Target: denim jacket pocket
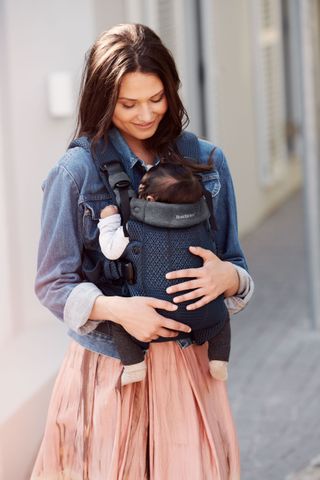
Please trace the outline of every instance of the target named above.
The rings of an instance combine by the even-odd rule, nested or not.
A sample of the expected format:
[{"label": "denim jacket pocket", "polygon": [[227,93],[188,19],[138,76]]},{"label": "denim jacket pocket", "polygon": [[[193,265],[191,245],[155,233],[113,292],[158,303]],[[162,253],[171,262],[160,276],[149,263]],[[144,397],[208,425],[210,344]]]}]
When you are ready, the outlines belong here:
[{"label": "denim jacket pocket", "polygon": [[220,190],[221,186],[219,175],[218,171],[212,171],[214,172],[203,173],[201,174],[202,178],[202,182],[204,186],[211,194],[213,198],[217,196]]},{"label": "denim jacket pocket", "polygon": [[99,241],[99,235],[98,222],[100,218],[100,212],[105,206],[113,204],[114,202],[111,196],[107,192],[102,194],[89,194],[83,195],[80,201],[80,207],[82,207],[82,220],[83,238],[84,244],[86,248],[96,250],[100,250]]}]

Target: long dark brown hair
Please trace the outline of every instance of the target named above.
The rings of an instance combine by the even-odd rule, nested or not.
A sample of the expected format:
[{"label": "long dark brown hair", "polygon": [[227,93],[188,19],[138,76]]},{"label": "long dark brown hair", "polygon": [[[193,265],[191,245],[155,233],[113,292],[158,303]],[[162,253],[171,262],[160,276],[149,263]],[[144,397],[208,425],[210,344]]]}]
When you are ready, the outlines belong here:
[{"label": "long dark brown hair", "polygon": [[122,78],[125,74],[133,72],[151,73],[158,76],[162,82],[169,107],[153,136],[145,141],[145,146],[159,153],[178,136],[189,121],[188,116],[179,96],[178,92],[180,81],[172,55],[159,38],[149,27],[139,24],[120,24],[101,34],[87,54],[86,63],[82,78],[80,94],[79,110],[75,137],[83,135],[88,136],[94,146],[102,137],[107,143],[107,133],[112,123],[112,117],[116,104]]},{"label": "long dark brown hair", "polygon": [[[189,164],[173,147],[175,140],[189,123],[189,119],[178,93],[181,83],[174,60],[170,52],[164,45],[159,37],[147,26],[140,24],[120,24],[101,34],[86,55],[86,61],[81,83],[79,102],[79,110],[74,138],[84,135],[90,138],[93,154],[98,141],[103,139],[106,145],[108,141],[108,131],[112,124],[112,118],[117,101],[121,82],[125,74],[133,72],[151,73],[157,76],[163,82],[168,108],[154,135],[144,141],[145,146],[160,156],[161,160],[174,162]],[[198,168],[202,171],[212,170],[212,163],[210,160],[207,166],[203,164]]]}]

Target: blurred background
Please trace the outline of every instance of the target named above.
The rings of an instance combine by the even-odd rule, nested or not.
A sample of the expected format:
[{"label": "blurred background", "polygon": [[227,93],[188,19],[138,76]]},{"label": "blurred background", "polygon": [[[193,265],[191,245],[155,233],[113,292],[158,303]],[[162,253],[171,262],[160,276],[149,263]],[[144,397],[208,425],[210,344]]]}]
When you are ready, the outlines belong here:
[{"label": "blurred background", "polygon": [[237,198],[240,237],[256,284],[256,294],[248,308],[233,319],[233,347],[230,365],[229,392],[239,435],[244,480],[320,479],[317,457],[320,453],[320,405],[319,265],[319,223],[318,174],[320,119],[320,0],[117,0],[54,0],[0,0],[0,217],[2,221],[0,232],[0,301],[2,316],[0,335],[0,480],[24,480],[28,478],[40,443],[53,382],[68,342],[65,327],[39,304],[33,292],[42,197],[41,184],[49,170],[64,152],[74,131],[77,96],[85,54],[99,33],[118,23],[129,22],[146,23],[158,33],[175,57],[182,82],[181,94],[191,120],[188,129],[220,146],[226,154],[234,181]]}]

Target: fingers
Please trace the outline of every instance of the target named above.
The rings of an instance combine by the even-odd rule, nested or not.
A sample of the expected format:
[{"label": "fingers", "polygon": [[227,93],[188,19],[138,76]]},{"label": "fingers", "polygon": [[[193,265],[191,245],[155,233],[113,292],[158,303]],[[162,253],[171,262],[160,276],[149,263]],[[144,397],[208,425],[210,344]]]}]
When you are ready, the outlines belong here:
[{"label": "fingers", "polygon": [[172,303],[168,302],[169,301],[154,298],[150,297],[149,300],[149,305],[153,307],[153,308],[162,309],[168,311],[175,311],[178,307]]},{"label": "fingers", "polygon": [[198,267],[200,268],[194,268],[178,270],[177,271],[169,272],[166,275],[166,279],[170,280],[174,279],[183,278],[187,278],[191,277],[196,278],[201,277],[203,273],[202,268],[203,267]]},{"label": "fingers", "polygon": [[186,282],[182,282],[178,284],[174,285],[171,286],[166,289],[167,294],[172,294],[178,292],[188,290],[192,290],[200,287],[202,283],[201,279],[197,279],[195,280],[191,280]]},{"label": "fingers", "polygon": [[204,261],[207,261],[217,256],[210,250],[199,247],[190,246],[189,249],[192,254],[200,256]]},{"label": "fingers", "polygon": [[168,319],[159,315],[159,316],[161,319],[161,326],[165,328],[166,329],[179,331],[189,333],[191,332],[191,328],[189,326],[171,319]]},{"label": "fingers", "polygon": [[180,295],[174,298],[173,300],[175,303],[179,303],[187,301],[192,301],[190,300],[196,299],[200,297],[203,297],[206,293],[204,288],[199,288],[197,289],[182,295]]},{"label": "fingers", "polygon": [[198,300],[198,301],[188,305],[186,307],[187,310],[194,310],[204,306],[205,305],[210,302],[213,298],[206,296],[205,296]]},{"label": "fingers", "polygon": [[169,338],[173,338],[179,335],[179,332],[172,331],[165,328],[160,328],[158,331],[159,336],[162,337]]}]

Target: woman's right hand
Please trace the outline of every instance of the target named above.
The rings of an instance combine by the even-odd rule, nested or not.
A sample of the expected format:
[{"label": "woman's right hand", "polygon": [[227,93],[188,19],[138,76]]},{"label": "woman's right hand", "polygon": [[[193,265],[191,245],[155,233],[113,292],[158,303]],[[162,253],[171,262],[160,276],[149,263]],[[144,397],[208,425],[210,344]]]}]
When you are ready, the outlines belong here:
[{"label": "woman's right hand", "polygon": [[[100,296],[96,300],[95,307],[101,311],[104,310],[104,319],[108,318],[112,321],[121,325],[127,332],[138,340],[144,342],[149,342],[160,337],[176,337],[181,332],[185,332],[189,333],[191,331],[190,327],[186,325],[169,318],[165,318],[154,309],[161,309],[169,312],[177,310],[177,306],[167,301],[149,297],[138,296],[132,297],[122,297],[114,296],[110,297]],[[89,317],[93,320],[100,319],[93,315]]]}]

